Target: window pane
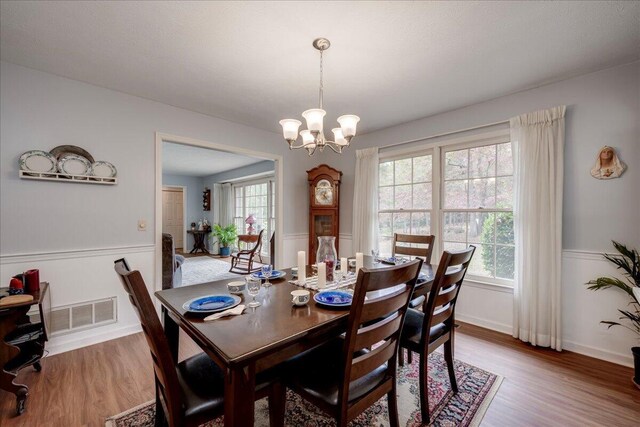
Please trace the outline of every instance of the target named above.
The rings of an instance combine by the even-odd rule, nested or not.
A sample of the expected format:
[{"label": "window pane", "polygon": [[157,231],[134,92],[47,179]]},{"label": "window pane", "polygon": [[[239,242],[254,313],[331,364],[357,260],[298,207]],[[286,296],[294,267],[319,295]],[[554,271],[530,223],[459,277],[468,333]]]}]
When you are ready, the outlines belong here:
[{"label": "window pane", "polygon": [[495,176],[496,166],[496,145],[491,145],[489,146],[477,147],[469,150],[469,178],[490,177]]},{"label": "window pane", "polygon": [[487,245],[483,244],[481,245],[476,245],[476,250],[469,266],[468,273],[475,275],[487,277],[493,277],[494,265],[494,245]]},{"label": "window pane", "polygon": [[386,162],[380,163],[379,170],[379,184],[382,186],[389,185],[393,185],[393,162]]},{"label": "window pane", "polygon": [[494,230],[494,221],[495,213],[469,213],[468,234],[468,243],[482,243],[493,244],[495,235]]},{"label": "window pane", "polygon": [[496,183],[497,187],[496,192],[496,207],[504,209],[511,209],[513,205],[513,179],[512,175],[507,177],[498,177]]},{"label": "window pane", "polygon": [[413,209],[431,209],[432,205],[432,183],[426,183],[422,184],[413,184]]},{"label": "window pane", "polygon": [[413,158],[413,182],[428,182],[432,181],[432,155],[417,157]]},{"label": "window pane", "polygon": [[467,213],[459,212],[445,212],[443,219],[443,240],[447,242],[466,242]]},{"label": "window pane", "polygon": [[411,234],[422,235],[427,235],[431,234],[430,229],[430,214],[426,212],[413,212],[411,215]]},{"label": "window pane", "polygon": [[468,150],[449,151],[445,155],[444,175],[446,180],[467,178],[468,174]]},{"label": "window pane", "polygon": [[379,234],[382,238],[383,236],[389,237],[393,236],[392,221],[392,213],[379,213]]},{"label": "window pane", "polygon": [[467,245],[464,243],[448,242],[444,242],[444,250],[449,251],[458,251],[463,250],[467,248]]},{"label": "window pane", "polygon": [[496,222],[496,243],[501,244],[507,244],[514,245],[513,214],[514,213],[508,212],[498,213],[496,215],[497,224]]},{"label": "window pane", "polygon": [[395,194],[394,199],[395,203],[394,205],[395,209],[411,209],[412,205],[412,185],[400,185],[395,187]]},{"label": "window pane", "polygon": [[495,178],[486,178],[482,179],[476,179],[470,180],[469,195],[469,208],[475,209],[480,208],[491,208],[495,207]]},{"label": "window pane", "polygon": [[396,233],[406,234],[410,234],[410,213],[393,213],[393,232]]},{"label": "window pane", "polygon": [[497,175],[513,175],[513,163],[511,147],[511,143],[505,143],[497,145]]},{"label": "window pane", "polygon": [[379,241],[379,245],[380,255],[383,256],[391,256],[392,252],[392,249],[393,237],[381,237]]},{"label": "window pane", "polygon": [[412,175],[412,158],[397,160],[393,163],[395,163],[395,185],[402,184],[407,184],[411,183]]},{"label": "window pane", "polygon": [[386,210],[393,209],[394,200],[393,195],[393,187],[379,187],[379,210]]},{"label": "window pane", "polygon": [[496,277],[508,279],[514,279],[514,256],[515,248],[512,246],[502,246],[498,245],[496,248]]},{"label": "window pane", "polygon": [[461,181],[452,181],[444,183],[444,204],[445,208],[451,209],[460,208],[467,208],[467,186],[468,181],[465,180]]}]

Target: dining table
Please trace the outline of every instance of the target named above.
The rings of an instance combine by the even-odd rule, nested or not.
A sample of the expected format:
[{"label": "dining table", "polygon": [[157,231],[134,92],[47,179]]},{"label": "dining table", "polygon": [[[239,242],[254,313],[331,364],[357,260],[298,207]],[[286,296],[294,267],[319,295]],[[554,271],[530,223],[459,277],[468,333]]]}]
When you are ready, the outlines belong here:
[{"label": "dining table", "polygon": [[[178,358],[179,328],[198,344],[224,372],[225,378],[224,405],[224,426],[252,426],[254,422],[255,378],[257,373],[277,365],[305,351],[327,342],[345,332],[348,320],[349,308],[324,307],[313,300],[315,291],[311,291],[311,301],[303,306],[293,306],[291,291],[303,288],[289,282],[294,279],[291,269],[280,269],[286,275],[277,279],[270,279],[272,286],[261,288],[257,298],[261,305],[255,308],[247,308],[244,314],[226,317],[212,321],[204,321],[204,315],[190,313],[182,306],[189,300],[207,295],[228,294],[227,284],[230,279],[158,291],[154,294],[162,304],[164,327],[174,360]],[[433,265],[424,264],[422,269],[423,275],[414,291],[414,297],[428,294],[433,283],[434,269]],[[374,261],[372,256],[365,256],[363,267],[375,269],[390,266]],[[243,304],[249,303],[250,298],[245,289],[240,296]],[[313,274],[311,266],[307,266],[307,278]]]}]

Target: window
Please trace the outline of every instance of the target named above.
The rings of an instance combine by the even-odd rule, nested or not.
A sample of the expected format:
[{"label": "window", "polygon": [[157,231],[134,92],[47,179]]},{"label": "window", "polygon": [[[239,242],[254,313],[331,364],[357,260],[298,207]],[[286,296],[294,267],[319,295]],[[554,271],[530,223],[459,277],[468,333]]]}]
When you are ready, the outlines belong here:
[{"label": "window", "polygon": [[432,188],[432,154],[380,162],[379,171],[379,222],[380,250],[382,254],[391,254],[394,233],[413,234],[431,234]]},{"label": "window", "polygon": [[[469,277],[508,285],[514,276],[514,241],[512,204],[513,188],[511,145],[506,135],[489,139],[485,138],[459,145],[445,142],[429,150],[394,158],[381,158],[379,173],[379,245],[381,254],[390,255],[394,233],[421,234],[436,234],[434,260],[439,259],[436,254],[444,250],[462,249],[473,243],[477,248],[468,272]],[[439,161],[434,163],[434,155]]]},{"label": "window", "polygon": [[511,147],[511,143],[502,143],[462,149],[443,149],[443,181],[442,238],[444,250],[462,249],[473,243],[477,248],[468,271],[469,275],[513,280],[514,271],[514,240],[512,202],[513,190],[513,177]]},{"label": "window", "polygon": [[275,184],[272,178],[260,181],[255,181],[244,183],[234,184],[235,208],[235,213],[234,222],[238,229],[239,234],[246,233],[248,225],[243,221],[251,214],[255,215],[256,221],[254,225],[255,233],[259,233],[261,229],[266,229],[263,235],[263,244],[261,250],[262,255],[269,255],[269,240],[275,226],[275,209],[274,205],[275,199]]}]

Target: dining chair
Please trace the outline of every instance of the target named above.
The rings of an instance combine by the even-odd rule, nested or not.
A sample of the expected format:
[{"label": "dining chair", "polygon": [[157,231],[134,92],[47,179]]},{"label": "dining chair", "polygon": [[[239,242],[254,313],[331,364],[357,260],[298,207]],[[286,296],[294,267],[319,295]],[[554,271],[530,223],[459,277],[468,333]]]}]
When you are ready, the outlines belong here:
[{"label": "dining chair", "polygon": [[399,426],[396,396],[396,361],[401,330],[409,302],[420,272],[422,260],[416,260],[399,266],[377,269],[364,268],[359,271],[348,319],[346,334],[326,344],[292,359],[286,368],[285,384],[294,391],[329,415],[335,418],[339,427],[345,426],[349,422],[386,395],[388,400],[390,426]]},{"label": "dining chair", "polygon": [[422,420],[423,424],[429,424],[428,387],[428,356],[440,346],[444,346],[444,355],[453,392],[457,394],[458,390],[453,362],[454,354],[455,308],[460,288],[476,248],[472,244],[468,249],[457,252],[444,251],[440,261],[430,293],[421,311],[410,308],[407,313],[401,336],[400,346],[419,354],[420,396]]},{"label": "dining chair", "polygon": [[[115,260],[115,269],[141,322],[142,329],[150,349],[154,371],[156,387],[156,426],[184,427],[197,426],[224,414],[224,390],[225,380],[223,371],[204,353],[193,356],[179,363],[172,356],[167,339],[144,281],[139,271],[130,271],[125,259]],[[270,370],[256,375],[256,400],[269,395],[270,425],[275,426],[282,426],[284,422],[283,416],[285,403],[281,385],[277,380],[276,370]]]},{"label": "dining chair", "polygon": [[264,229],[259,233],[256,243],[253,248],[250,249],[240,250],[236,253],[231,254],[231,267],[229,272],[244,274],[248,274],[259,270],[260,267],[253,268],[254,258],[257,256],[262,264],[261,252]]}]

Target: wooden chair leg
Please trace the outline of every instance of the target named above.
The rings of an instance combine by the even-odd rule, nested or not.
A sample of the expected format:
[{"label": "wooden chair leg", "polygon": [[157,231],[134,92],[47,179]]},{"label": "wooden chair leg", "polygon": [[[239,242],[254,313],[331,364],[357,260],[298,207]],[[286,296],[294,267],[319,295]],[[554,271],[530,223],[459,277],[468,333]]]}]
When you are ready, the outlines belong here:
[{"label": "wooden chair leg", "polygon": [[404,366],[404,353],[405,349],[401,347],[399,348],[398,361],[400,367]]},{"label": "wooden chair leg", "polygon": [[421,354],[419,362],[420,378],[419,377],[420,385],[420,396],[421,408],[422,424],[426,425],[430,423],[429,407],[428,398],[428,355]]},{"label": "wooden chair leg", "polygon": [[408,349],[407,350],[408,354],[407,356],[407,360],[409,364],[412,364],[412,351]]},{"label": "wooden chair leg", "polygon": [[274,383],[271,387],[268,398],[269,406],[270,427],[283,427],[284,423],[286,404],[286,387],[280,383]]},{"label": "wooden chair leg", "polygon": [[454,393],[458,393],[458,388],[457,383],[453,361],[453,337],[452,337],[444,343],[444,357],[447,365],[451,386]]},{"label": "wooden chair leg", "polygon": [[390,425],[390,427],[399,427],[399,420],[397,403],[397,399],[396,380],[394,379],[392,390],[388,393],[387,397],[388,403],[388,410]]},{"label": "wooden chair leg", "polygon": [[155,414],[155,418],[154,427],[164,427],[168,426],[168,421],[165,414],[163,406],[161,401],[159,389],[156,383],[156,395]]}]

